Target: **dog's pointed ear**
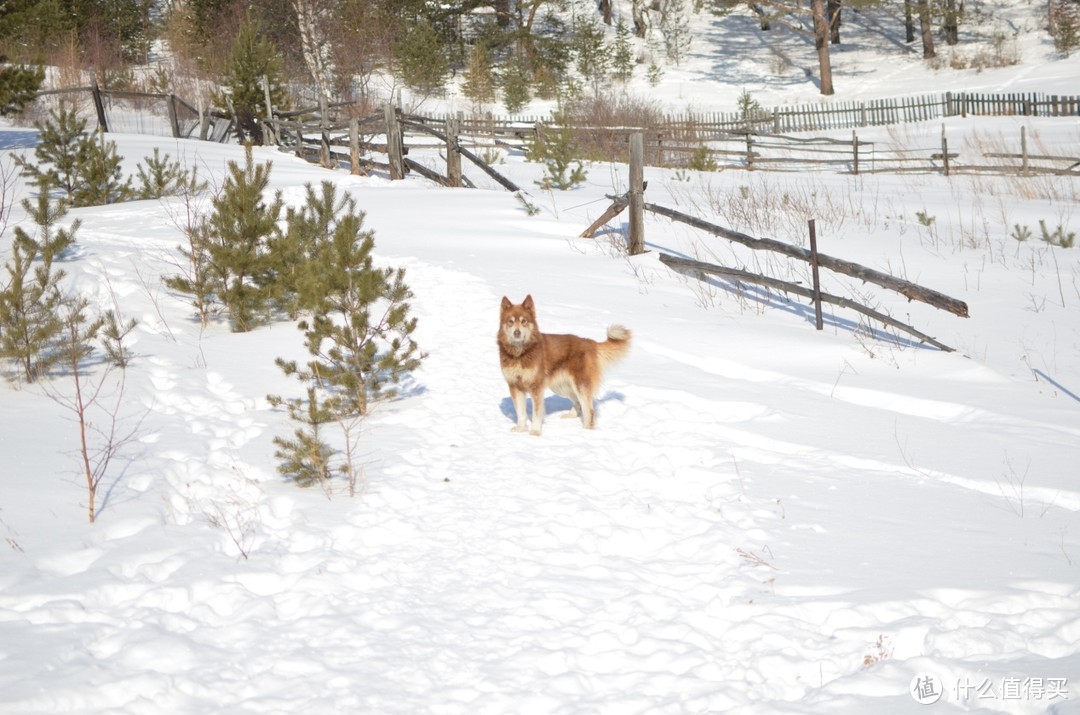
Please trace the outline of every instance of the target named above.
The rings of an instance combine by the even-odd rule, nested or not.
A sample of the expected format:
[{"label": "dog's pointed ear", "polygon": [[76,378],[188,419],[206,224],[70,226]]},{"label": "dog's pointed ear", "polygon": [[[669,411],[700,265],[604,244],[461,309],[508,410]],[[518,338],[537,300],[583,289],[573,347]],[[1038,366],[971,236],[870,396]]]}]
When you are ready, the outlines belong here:
[{"label": "dog's pointed ear", "polygon": [[534,302],[531,293],[525,297],[522,305],[525,309],[530,311],[534,311]]},{"label": "dog's pointed ear", "polygon": [[505,311],[511,308],[512,304],[508,297],[504,296],[501,302],[501,311]]}]

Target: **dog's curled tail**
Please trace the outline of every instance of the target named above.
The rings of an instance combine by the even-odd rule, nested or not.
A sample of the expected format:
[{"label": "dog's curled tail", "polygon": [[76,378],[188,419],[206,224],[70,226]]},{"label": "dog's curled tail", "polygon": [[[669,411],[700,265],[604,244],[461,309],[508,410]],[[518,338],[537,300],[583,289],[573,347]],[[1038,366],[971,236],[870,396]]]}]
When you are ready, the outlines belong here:
[{"label": "dog's curled tail", "polygon": [[599,344],[598,349],[599,355],[603,364],[607,364],[620,359],[628,352],[632,338],[632,332],[624,326],[618,325],[611,325],[607,331],[607,340]]}]

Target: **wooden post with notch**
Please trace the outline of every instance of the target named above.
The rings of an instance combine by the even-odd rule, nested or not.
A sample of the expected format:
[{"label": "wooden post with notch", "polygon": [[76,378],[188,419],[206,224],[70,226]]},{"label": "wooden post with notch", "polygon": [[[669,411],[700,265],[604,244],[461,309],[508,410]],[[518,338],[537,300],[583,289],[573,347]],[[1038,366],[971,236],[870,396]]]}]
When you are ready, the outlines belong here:
[{"label": "wooden post with notch", "polygon": [[818,331],[823,330],[822,297],[820,285],[816,230],[816,224],[815,219],[808,219],[810,251],[810,262],[812,277],[812,282],[813,300],[815,311],[815,324]]},{"label": "wooden post with notch", "polygon": [[459,147],[459,136],[461,129],[461,120],[457,117],[451,117],[446,120],[446,145],[447,179],[450,187],[462,187],[462,172],[461,153]]},{"label": "wooden post with notch", "polygon": [[630,137],[630,185],[628,194],[630,215],[629,220],[629,255],[638,255],[644,253],[644,223],[643,219],[644,209],[644,180],[643,176],[644,156],[644,135],[640,132],[635,132]]}]

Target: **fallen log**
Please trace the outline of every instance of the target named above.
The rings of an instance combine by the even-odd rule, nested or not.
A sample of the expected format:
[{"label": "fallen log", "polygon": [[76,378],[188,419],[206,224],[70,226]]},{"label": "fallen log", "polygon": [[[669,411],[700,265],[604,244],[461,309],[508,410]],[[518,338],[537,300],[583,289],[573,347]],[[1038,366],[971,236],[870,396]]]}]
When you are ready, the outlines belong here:
[{"label": "fallen log", "polygon": [[[737,281],[757,284],[805,297],[813,300],[815,294],[811,290],[792,283],[741,270],[678,257],[667,254],[659,254],[660,261],[674,270],[691,271],[722,277]],[[825,293],[820,293],[820,299],[825,302],[853,310],[889,326],[903,331],[946,352],[954,352],[952,348],[906,324],[887,315],[874,310],[846,298]]]}]

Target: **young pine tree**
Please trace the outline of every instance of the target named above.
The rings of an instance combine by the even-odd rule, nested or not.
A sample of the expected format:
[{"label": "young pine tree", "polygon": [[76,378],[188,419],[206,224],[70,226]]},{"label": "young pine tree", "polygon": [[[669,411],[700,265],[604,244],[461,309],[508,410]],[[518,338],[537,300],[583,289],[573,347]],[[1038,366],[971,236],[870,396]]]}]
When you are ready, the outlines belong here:
[{"label": "young pine tree", "polygon": [[422,17],[404,27],[406,31],[394,49],[400,75],[402,80],[408,87],[425,94],[435,94],[441,92],[451,69],[451,64],[447,56],[445,42],[431,22]]},{"label": "young pine tree", "polygon": [[63,301],[60,285],[65,273],[52,264],[73,242],[79,226],[78,220],[68,229],[55,229],[53,225],[65,212],[59,202],[50,202],[46,191],[40,195],[36,205],[25,199],[22,205],[38,224],[40,237],[36,239],[19,227],[15,228],[11,257],[5,267],[8,276],[0,290],[0,356],[18,364],[26,381],[32,382],[44,375],[59,357],[55,347],[64,327],[58,313]]},{"label": "young pine tree", "polygon": [[[333,474],[334,450],[322,438],[322,427],[334,421],[335,417],[320,401],[319,394],[315,387],[308,386],[306,400],[298,399],[284,401],[291,419],[303,425],[294,430],[292,439],[275,437],[272,442],[278,447],[274,455],[280,460],[278,470],[284,476],[293,480],[297,485],[305,488],[319,484],[327,485]],[[270,401],[275,404],[275,397]]]},{"label": "young pine tree", "polygon": [[73,207],[98,206],[128,201],[135,196],[130,177],[124,178],[122,171],[122,159],[117,152],[115,141],[106,141],[104,131],[98,130],[96,140],[87,141],[83,151],[79,153],[76,163],[77,185],[71,193],[71,199]]},{"label": "young pine tree", "polygon": [[268,188],[272,163],[255,165],[252,152],[248,147],[243,168],[235,162],[228,162],[228,174],[220,194],[213,199],[200,250],[205,250],[206,278],[211,289],[228,314],[234,332],[247,332],[266,318],[270,306],[272,273],[272,259],[269,253],[269,243],[279,234],[278,221],[284,205],[279,191],[269,202],[263,197]]},{"label": "young pine tree", "polygon": [[611,56],[612,66],[611,71],[613,79],[624,83],[629,81],[632,77],[635,61],[630,30],[621,17],[616,21],[615,36]]},{"label": "young pine tree", "polygon": [[[0,69],[0,115],[8,116],[20,112],[25,105],[34,100],[36,93],[40,88],[45,76],[43,68],[9,65]],[[0,54],[0,64],[7,64],[7,58]]]},{"label": "young pine tree", "polygon": [[521,61],[511,61],[504,65],[500,80],[500,86],[503,96],[503,104],[506,110],[511,113],[518,113],[527,105],[531,98],[530,79],[528,70]]},{"label": "young pine tree", "polygon": [[235,39],[227,61],[226,74],[223,83],[228,92],[215,93],[214,102],[219,106],[231,106],[238,139],[242,142],[263,144],[263,133],[259,118],[265,115],[265,100],[264,77],[267,82],[272,105],[277,109],[287,109],[289,105],[284,80],[283,62],[279,51],[261,32],[256,22],[249,18],[241,27]]},{"label": "young pine tree", "polygon": [[137,167],[137,179],[138,187],[135,191],[135,196],[139,199],[159,199],[169,196],[204,193],[208,187],[205,181],[199,181],[196,168],[187,171],[178,161],[172,160],[168,153],[161,155],[159,148],[155,147],[152,156],[147,156]]},{"label": "young pine tree", "polygon": [[[303,424],[293,441],[278,441],[282,472],[302,483],[323,472],[326,462],[316,425],[336,421],[347,434],[356,419],[366,414],[372,402],[395,395],[400,381],[419,366],[422,356],[411,336],[417,321],[409,315],[410,292],[401,269],[378,269],[373,264],[374,233],[363,228],[364,213],[358,211],[352,197],[338,197],[335,187],[327,181],[319,193],[308,187],[307,205],[291,218],[294,236],[302,236],[307,246],[297,254],[307,256],[296,279],[298,308],[308,316],[297,325],[305,334],[305,344],[311,359],[302,365],[278,359],[282,371],[306,384],[307,399],[287,401],[271,396],[272,404],[288,404],[291,416]],[[356,468],[347,457],[338,469],[347,474],[356,474]]]},{"label": "young pine tree", "polygon": [[33,160],[20,156],[15,159],[23,174],[41,193],[46,187],[59,190],[69,197],[79,186],[79,166],[87,152],[92,150],[93,141],[86,135],[86,120],[78,117],[76,111],[62,102],[58,108],[50,111],[49,118],[45,123],[34,122],[39,134],[39,142],[35,148]]},{"label": "young pine tree", "polygon": [[541,133],[525,148],[526,160],[545,164],[545,175],[535,183],[545,190],[568,190],[585,181],[588,176],[583,164],[578,158],[580,150],[573,128],[569,125],[570,117],[564,113],[556,113],[552,116],[558,127],[550,128]]},{"label": "young pine tree", "polygon": [[486,44],[482,42],[475,45],[469,54],[463,75],[462,88],[463,94],[477,105],[494,102],[496,84],[491,53]]}]

